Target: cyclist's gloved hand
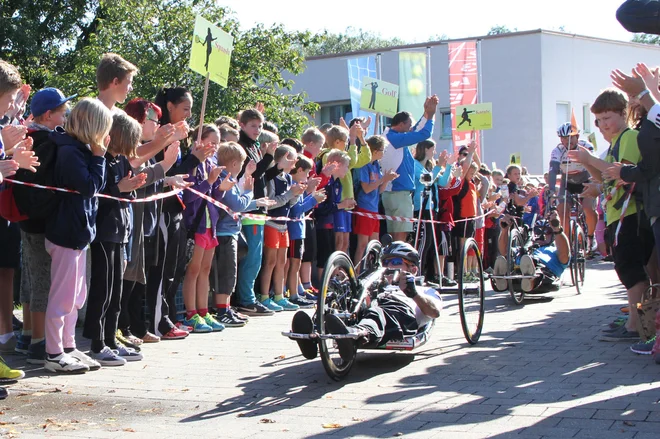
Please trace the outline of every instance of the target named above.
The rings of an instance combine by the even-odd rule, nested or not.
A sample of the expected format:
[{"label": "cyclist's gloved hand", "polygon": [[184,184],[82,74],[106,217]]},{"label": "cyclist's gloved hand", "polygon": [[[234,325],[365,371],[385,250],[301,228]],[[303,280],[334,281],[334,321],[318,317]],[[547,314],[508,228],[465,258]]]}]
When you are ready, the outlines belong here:
[{"label": "cyclist's gloved hand", "polygon": [[399,279],[399,285],[400,289],[404,292],[406,296],[410,298],[414,298],[417,294],[415,283],[415,279],[414,275],[409,272],[401,272]]}]

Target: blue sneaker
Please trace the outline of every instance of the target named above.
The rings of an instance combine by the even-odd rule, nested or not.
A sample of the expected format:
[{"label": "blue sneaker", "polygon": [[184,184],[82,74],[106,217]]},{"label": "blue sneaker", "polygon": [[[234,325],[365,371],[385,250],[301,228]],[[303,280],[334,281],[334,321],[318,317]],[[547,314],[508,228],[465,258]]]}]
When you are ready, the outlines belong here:
[{"label": "blue sneaker", "polygon": [[295,311],[300,309],[299,305],[294,304],[290,302],[287,298],[284,297],[278,301],[275,301],[276,304],[286,311]]},{"label": "blue sneaker", "polygon": [[16,352],[22,354],[27,355],[29,346],[30,346],[31,342],[31,336],[29,336],[21,334],[17,337],[17,341],[15,349]]},{"label": "blue sneaker", "polygon": [[270,310],[273,311],[278,312],[283,311],[283,308],[276,303],[275,301],[270,298],[267,299],[260,302]]},{"label": "blue sneaker", "polygon": [[184,325],[189,326],[193,328],[193,333],[208,333],[213,332],[213,328],[207,324],[203,318],[197,314],[196,314],[189,319],[189,320],[184,318],[182,322]]},{"label": "blue sneaker", "polygon": [[225,327],[225,326],[219,322],[209,313],[207,313],[203,318],[206,324],[211,327],[214,332],[224,331]]}]

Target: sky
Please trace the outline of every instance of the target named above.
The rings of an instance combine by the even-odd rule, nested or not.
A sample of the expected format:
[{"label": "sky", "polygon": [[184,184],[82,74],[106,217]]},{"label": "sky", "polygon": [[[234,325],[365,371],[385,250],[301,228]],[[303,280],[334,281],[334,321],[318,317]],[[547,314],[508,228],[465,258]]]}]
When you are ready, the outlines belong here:
[{"label": "sky", "polygon": [[407,42],[426,42],[432,36],[445,34],[450,38],[461,38],[485,35],[493,26],[500,25],[521,31],[535,29],[558,30],[562,25],[566,32],[583,35],[617,40],[630,41],[633,35],[624,30],[616,19],[615,12],[624,0],[447,0],[428,0],[416,1],[388,0],[365,2],[337,0],[217,0],[220,5],[231,8],[244,31],[259,23],[269,26],[275,23],[282,24],[289,30],[310,30],[318,33],[325,29],[334,33],[340,33],[350,26],[379,34],[385,38],[398,37]]}]

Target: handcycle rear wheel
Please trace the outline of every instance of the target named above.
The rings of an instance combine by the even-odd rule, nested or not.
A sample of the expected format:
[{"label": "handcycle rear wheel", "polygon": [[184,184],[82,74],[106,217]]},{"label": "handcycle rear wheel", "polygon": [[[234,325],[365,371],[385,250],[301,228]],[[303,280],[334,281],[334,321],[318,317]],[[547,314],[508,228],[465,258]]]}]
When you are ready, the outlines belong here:
[{"label": "handcycle rear wheel", "polygon": [[[507,273],[509,276],[513,275],[518,254],[520,249],[523,245],[522,236],[518,230],[512,228],[509,232],[509,237],[507,251],[507,267],[508,265]],[[516,305],[521,305],[524,300],[524,293],[518,284],[518,291],[516,291],[513,279],[508,279],[508,290],[513,300]]]},{"label": "handcycle rear wheel", "polygon": [[[458,291],[459,307],[461,322],[463,333],[468,343],[473,344],[477,343],[481,334],[484,320],[484,297],[483,261],[476,241],[472,238],[468,238],[465,242],[461,250],[458,268]],[[469,252],[473,252],[477,263],[477,271],[476,275],[478,279],[470,279],[466,277]]]},{"label": "handcycle rear wheel", "polygon": [[[355,305],[359,299],[359,292],[353,264],[345,253],[338,251],[331,254],[325,266],[321,291],[319,292],[316,319],[317,330],[320,335],[328,334],[325,327],[326,314],[334,313],[352,313]],[[336,381],[343,379],[349,372],[353,365],[355,356],[349,361],[341,360],[334,340],[321,340],[319,342],[319,351],[323,365],[328,375]],[[344,320],[348,327],[357,322],[351,321],[352,317]]]}]

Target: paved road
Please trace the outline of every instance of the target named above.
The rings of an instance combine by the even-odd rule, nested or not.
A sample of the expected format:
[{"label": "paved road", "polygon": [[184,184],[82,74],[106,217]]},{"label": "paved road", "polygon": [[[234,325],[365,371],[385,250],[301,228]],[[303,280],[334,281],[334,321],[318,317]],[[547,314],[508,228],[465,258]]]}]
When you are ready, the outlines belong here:
[{"label": "paved road", "polygon": [[[144,347],[145,360],[119,368],[107,368],[81,376],[52,376],[37,368],[26,368],[27,378],[12,387],[10,398],[0,403],[0,434],[17,437],[191,437],[236,438],[259,437],[277,438],[356,437],[541,438],[660,438],[660,368],[650,357],[631,354],[626,344],[597,342],[597,333],[617,314],[626,297],[609,263],[591,263],[584,294],[579,296],[568,286],[545,301],[529,301],[517,308],[505,294],[488,293],[484,333],[478,346],[468,346],[461,334],[455,296],[444,296],[445,311],[429,343],[414,355],[395,353],[362,353],[348,380],[338,384],[328,379],[319,360],[307,361],[300,356],[295,344],[278,334],[289,325],[290,314],[254,319],[245,328],[227,329],[223,333],[191,335],[188,340],[164,342]],[[25,367],[18,355],[6,357],[15,366]]]}]

